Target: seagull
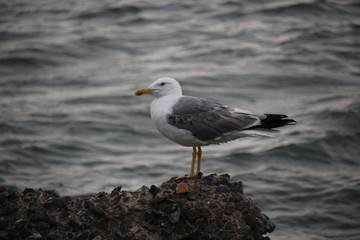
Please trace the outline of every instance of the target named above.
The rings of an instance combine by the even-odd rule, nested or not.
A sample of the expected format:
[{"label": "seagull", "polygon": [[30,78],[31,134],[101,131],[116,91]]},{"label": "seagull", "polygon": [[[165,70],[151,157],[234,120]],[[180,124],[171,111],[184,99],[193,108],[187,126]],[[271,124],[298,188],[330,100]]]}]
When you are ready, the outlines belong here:
[{"label": "seagull", "polygon": [[[139,96],[146,94],[151,94],[154,98],[151,104],[150,111],[152,121],[160,133],[170,140],[181,145],[193,148],[191,167],[189,173],[185,177],[190,178],[199,175],[201,171],[202,146],[223,143],[245,137],[274,137],[277,131],[271,129],[289,125],[293,125],[297,122],[283,114],[256,114],[246,110],[242,110],[238,108],[231,108],[227,106],[207,99],[191,96],[183,96],[181,87],[178,81],[172,78],[164,77],[156,80],[148,87],[140,88],[135,91],[134,95]],[[195,173],[195,162],[197,162],[197,170]]]}]

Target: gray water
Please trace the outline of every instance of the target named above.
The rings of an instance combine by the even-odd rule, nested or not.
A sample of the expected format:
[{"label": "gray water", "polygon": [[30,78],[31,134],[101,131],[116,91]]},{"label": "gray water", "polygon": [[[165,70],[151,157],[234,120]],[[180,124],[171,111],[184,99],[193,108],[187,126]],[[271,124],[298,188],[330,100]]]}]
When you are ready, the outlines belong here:
[{"label": "gray water", "polygon": [[242,139],[221,145],[204,147],[202,173],[229,173],[234,181],[243,181],[246,195],[258,202],[264,211],[277,225],[276,231],[270,234],[271,239],[360,239],[360,30],[360,3],[354,0],[332,1],[291,0],[283,1],[228,1],[224,0],[200,1],[97,1],[93,0],[61,1],[39,0],[35,1],[15,0],[0,2],[0,185],[21,190],[25,187],[55,189],[62,195],[80,196],[103,191],[108,192],[121,184],[125,190],[135,190],[143,185],[158,185],[172,177],[185,174],[190,168],[191,149],[170,142],[159,134],[150,120],[149,111],[151,96],[134,97],[133,90],[148,85],[158,77],[168,76],[178,79],[182,85],[184,94],[198,96],[255,112],[284,113],[297,120],[297,125],[281,128],[278,138],[264,139]]}]

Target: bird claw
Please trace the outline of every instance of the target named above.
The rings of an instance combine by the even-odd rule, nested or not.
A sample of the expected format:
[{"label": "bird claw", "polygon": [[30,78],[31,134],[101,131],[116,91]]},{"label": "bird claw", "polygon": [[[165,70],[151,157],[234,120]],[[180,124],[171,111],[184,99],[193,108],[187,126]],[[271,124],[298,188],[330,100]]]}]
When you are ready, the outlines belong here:
[{"label": "bird claw", "polygon": [[190,173],[183,175],[185,176],[180,176],[176,178],[176,180],[180,180],[192,178],[201,177],[203,175],[200,171],[199,173]]},{"label": "bird claw", "polygon": [[187,175],[177,177],[176,180],[181,180],[190,178],[194,177],[189,175],[190,174],[185,174]]}]

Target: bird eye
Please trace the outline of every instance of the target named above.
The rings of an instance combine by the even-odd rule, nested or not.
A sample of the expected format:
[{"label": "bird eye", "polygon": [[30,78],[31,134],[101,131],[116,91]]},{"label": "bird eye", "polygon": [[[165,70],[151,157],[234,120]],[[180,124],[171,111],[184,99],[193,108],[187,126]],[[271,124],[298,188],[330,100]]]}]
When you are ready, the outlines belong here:
[{"label": "bird eye", "polygon": [[163,82],[159,84],[161,85],[159,86],[164,86],[166,84]]}]

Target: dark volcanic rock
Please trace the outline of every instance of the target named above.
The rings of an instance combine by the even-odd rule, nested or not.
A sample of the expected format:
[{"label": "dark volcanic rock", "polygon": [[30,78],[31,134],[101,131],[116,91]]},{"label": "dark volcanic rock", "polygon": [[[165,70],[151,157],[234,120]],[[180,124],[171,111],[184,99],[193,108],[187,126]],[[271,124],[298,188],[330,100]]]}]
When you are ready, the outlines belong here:
[{"label": "dark volcanic rock", "polygon": [[272,232],[276,225],[264,215],[258,205],[243,195],[242,182],[231,183],[229,175],[220,175],[213,174],[208,176],[186,179],[179,179],[173,178],[158,187],[154,186],[148,187],[144,186],[134,192],[121,191],[121,187],[117,187],[109,194],[103,192],[84,198],[72,199],[68,197],[62,197],[55,191],[49,191],[26,189],[20,193],[4,188],[0,188],[0,239],[61,239],[94,240],[117,239],[150,239],[236,239],[257,240],[270,239],[262,235]]}]

